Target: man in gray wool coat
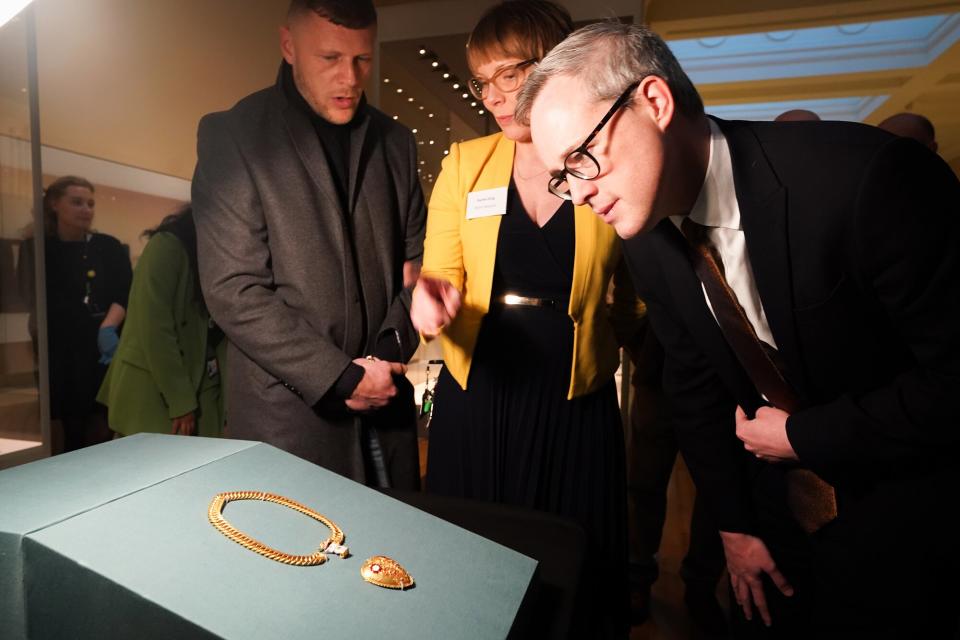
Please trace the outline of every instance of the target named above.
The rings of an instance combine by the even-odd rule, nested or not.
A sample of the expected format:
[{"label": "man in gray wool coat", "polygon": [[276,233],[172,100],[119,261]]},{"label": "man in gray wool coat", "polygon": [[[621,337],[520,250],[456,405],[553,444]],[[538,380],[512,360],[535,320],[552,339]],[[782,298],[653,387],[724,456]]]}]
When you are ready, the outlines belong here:
[{"label": "man in gray wool coat", "polygon": [[205,115],[198,130],[198,161],[192,186],[202,287],[212,316],[229,338],[227,385],[227,433],[230,437],[263,441],[358,481],[374,485],[413,488],[419,485],[413,389],[402,373],[419,340],[409,320],[410,287],[416,279],[422,254],[425,209],[416,169],[416,143],[411,132],[365,102],[363,87],[371,72],[376,41],[376,14],[371,2],[356,0],[293,0],[280,33],[283,59],[276,84],[246,97],[228,111]]}]

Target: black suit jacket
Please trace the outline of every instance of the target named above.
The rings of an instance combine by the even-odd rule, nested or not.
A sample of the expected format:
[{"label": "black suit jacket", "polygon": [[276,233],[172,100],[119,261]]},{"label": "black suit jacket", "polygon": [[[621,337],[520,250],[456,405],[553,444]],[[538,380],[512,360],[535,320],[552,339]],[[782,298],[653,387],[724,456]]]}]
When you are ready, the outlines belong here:
[{"label": "black suit jacket", "polygon": [[[879,483],[951,464],[960,442],[960,424],[952,405],[960,394],[960,272],[957,219],[960,185],[945,163],[914,141],[893,137],[873,127],[837,122],[783,124],[717,121],[730,146],[736,192],[748,250],[763,307],[787,369],[787,377],[800,394],[805,407],[787,420],[788,438],[802,463],[836,485],[842,514],[845,502]],[[751,494],[758,477],[771,473],[771,466],[752,458],[735,435],[734,412],[738,403],[750,414],[763,402],[724,339],[705,302],[701,286],[688,260],[683,237],[669,219],[648,233],[625,242],[625,254],[635,282],[666,353],[664,388],[671,398],[682,450],[698,487],[711,506],[721,530],[751,532],[756,515]]]}]

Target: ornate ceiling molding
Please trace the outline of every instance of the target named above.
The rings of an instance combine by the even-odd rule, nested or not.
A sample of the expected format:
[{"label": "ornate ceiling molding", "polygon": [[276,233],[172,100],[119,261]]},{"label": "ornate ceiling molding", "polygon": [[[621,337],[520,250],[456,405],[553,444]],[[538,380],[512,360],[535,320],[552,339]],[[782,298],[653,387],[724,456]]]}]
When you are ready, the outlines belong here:
[{"label": "ornate ceiling molding", "polygon": [[925,67],[960,39],[960,14],[915,17],[866,23],[848,24],[790,30],[669,41],[669,45],[692,80],[699,86],[722,83],[753,81],[811,76],[824,76]]}]

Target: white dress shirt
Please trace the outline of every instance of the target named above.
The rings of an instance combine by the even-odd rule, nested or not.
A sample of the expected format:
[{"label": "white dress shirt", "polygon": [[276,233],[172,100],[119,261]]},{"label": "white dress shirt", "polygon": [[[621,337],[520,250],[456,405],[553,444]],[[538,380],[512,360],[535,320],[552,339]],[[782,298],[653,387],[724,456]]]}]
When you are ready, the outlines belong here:
[{"label": "white dress shirt", "polygon": [[[689,216],[691,220],[706,227],[707,238],[717,251],[722,261],[725,278],[753,327],[759,339],[776,348],[776,344],[767,320],[756,285],[741,224],[740,212],[736,196],[729,147],[724,136],[715,122],[709,119],[711,134],[709,161],[703,185]],[[684,215],[669,216],[671,220],[679,229]],[[716,318],[705,289],[704,295],[712,313]]]}]

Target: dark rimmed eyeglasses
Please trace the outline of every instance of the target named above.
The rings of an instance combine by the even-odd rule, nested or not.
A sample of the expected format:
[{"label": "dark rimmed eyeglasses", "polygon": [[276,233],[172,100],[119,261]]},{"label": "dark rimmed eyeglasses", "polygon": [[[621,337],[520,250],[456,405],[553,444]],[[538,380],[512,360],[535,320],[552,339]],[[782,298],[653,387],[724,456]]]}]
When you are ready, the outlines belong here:
[{"label": "dark rimmed eyeglasses", "polygon": [[519,89],[525,76],[520,71],[529,66],[538,62],[538,58],[532,58],[502,68],[496,72],[490,80],[486,80],[476,77],[470,78],[467,84],[472,95],[479,100],[483,100],[487,94],[489,85],[493,84],[501,93],[510,93]]},{"label": "dark rimmed eyeglasses", "polygon": [[628,86],[603,117],[599,123],[587,137],[582,144],[565,156],[563,170],[551,178],[548,184],[548,191],[558,197],[565,200],[572,200],[567,181],[567,175],[583,180],[594,180],[600,175],[600,165],[596,158],[587,151],[588,146],[620,108],[626,104],[634,90],[639,86],[641,81],[637,81]]}]

